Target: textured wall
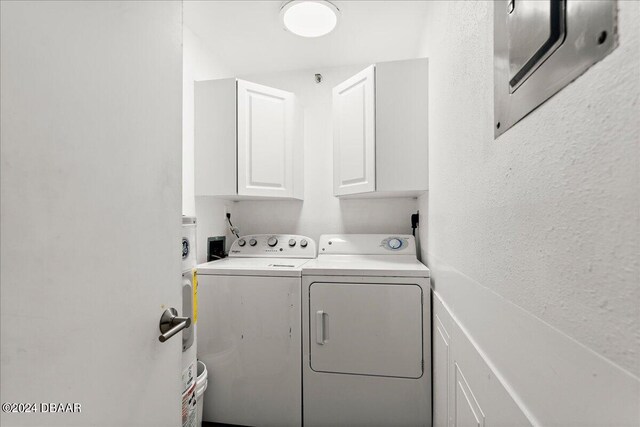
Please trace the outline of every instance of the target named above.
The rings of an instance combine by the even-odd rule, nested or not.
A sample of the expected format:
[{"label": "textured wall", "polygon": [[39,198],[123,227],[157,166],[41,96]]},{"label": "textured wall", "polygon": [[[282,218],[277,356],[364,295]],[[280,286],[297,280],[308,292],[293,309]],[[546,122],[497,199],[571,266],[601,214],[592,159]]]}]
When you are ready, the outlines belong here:
[{"label": "textured wall", "polygon": [[189,27],[183,26],[183,33],[183,163],[183,214],[191,216],[195,215],[196,210],[194,193],[194,81],[229,77],[233,75],[207,48],[198,36],[191,31]]},{"label": "textured wall", "polygon": [[223,200],[206,197],[194,197],[194,81],[232,77],[232,73],[203,43],[199,37],[188,28],[184,25],[183,30],[183,148],[182,171],[182,215],[197,216],[197,259],[199,263],[206,262],[206,244],[208,236],[226,235],[228,241],[232,237],[228,230],[225,215],[226,209],[233,214],[232,203]]},{"label": "textured wall", "polygon": [[[431,2],[419,55],[430,57],[430,194],[420,200],[421,211],[428,212],[428,228],[421,231],[424,242],[428,235],[428,247],[423,247],[423,259],[439,261],[542,321],[538,324],[567,335],[634,376],[640,376],[640,288],[639,284],[640,190],[639,162],[640,156],[640,3],[619,1],[620,44],[617,49],[495,141],[493,137],[493,2]],[[493,316],[480,306],[471,313],[462,313],[471,323]],[[455,313],[461,301],[446,301]],[[544,347],[530,358],[544,357]],[[435,288],[448,286],[446,281],[440,281]],[[505,325],[515,320],[504,318]],[[517,340],[509,346],[521,345]]]}]

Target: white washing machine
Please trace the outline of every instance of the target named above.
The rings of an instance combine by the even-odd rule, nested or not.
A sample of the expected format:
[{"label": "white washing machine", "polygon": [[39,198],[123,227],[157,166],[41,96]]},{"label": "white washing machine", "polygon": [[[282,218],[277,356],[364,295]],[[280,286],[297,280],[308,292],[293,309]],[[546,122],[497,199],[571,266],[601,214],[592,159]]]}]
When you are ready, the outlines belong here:
[{"label": "white washing machine", "polygon": [[429,270],[417,260],[415,240],[411,235],[324,235],[320,237],[318,258],[303,265],[302,287],[303,327],[303,417],[305,426],[431,426],[431,346]]},{"label": "white washing machine", "polygon": [[206,364],[209,375],[208,389],[204,395],[203,421],[250,426],[300,426],[302,421],[301,358],[301,267],[316,256],[316,244],[311,238],[293,235],[254,235],[239,238],[231,245],[229,258],[198,265],[199,316],[198,321],[198,358]]}]

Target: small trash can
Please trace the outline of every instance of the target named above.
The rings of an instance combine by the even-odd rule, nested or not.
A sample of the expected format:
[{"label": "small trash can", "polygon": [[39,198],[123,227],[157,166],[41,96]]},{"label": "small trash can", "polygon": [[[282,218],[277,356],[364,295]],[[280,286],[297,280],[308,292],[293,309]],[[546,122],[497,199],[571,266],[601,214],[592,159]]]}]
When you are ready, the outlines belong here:
[{"label": "small trash can", "polygon": [[196,400],[197,414],[196,423],[197,427],[201,427],[203,418],[203,394],[207,388],[208,382],[208,375],[206,365],[202,361],[198,360],[197,365],[196,395]]}]

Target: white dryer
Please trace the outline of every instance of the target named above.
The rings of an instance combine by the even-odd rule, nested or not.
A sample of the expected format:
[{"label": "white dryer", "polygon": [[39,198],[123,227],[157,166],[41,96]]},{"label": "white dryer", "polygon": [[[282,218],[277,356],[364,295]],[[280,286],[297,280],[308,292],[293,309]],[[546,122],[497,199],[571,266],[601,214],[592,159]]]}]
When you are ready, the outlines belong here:
[{"label": "white dryer", "polygon": [[301,267],[317,254],[314,240],[303,236],[287,235],[254,235],[239,238],[232,244],[228,258],[198,265],[199,314],[198,319],[198,358],[206,364],[209,375],[208,389],[204,395],[203,421],[250,426],[300,426],[302,421],[301,360]]},{"label": "white dryer", "polygon": [[324,235],[320,237],[318,258],[303,265],[302,289],[303,307],[303,417],[305,426],[431,426],[431,346],[429,270],[417,260],[415,240],[411,235]]}]

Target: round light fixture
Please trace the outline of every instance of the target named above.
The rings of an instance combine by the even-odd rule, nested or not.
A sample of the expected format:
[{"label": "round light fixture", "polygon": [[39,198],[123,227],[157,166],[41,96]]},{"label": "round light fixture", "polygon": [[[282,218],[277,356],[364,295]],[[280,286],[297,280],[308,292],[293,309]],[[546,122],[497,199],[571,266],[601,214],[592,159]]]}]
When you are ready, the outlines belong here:
[{"label": "round light fixture", "polygon": [[297,35],[310,38],[323,36],[331,32],[336,26],[338,22],[339,10],[335,5],[328,1],[324,0],[294,0],[286,2],[281,8],[280,15],[285,29]]}]

